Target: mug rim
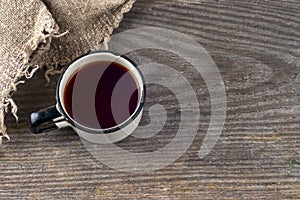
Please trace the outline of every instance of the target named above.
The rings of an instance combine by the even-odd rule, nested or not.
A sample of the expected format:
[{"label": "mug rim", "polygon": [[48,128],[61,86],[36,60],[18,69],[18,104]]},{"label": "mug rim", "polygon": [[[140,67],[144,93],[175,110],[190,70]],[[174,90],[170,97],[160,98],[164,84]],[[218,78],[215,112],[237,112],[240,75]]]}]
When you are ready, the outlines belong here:
[{"label": "mug rim", "polygon": [[[56,98],[57,106],[58,110],[73,127],[78,128],[83,131],[94,134],[106,134],[110,133],[115,132],[122,129],[128,125],[136,119],[139,115],[143,108],[145,101],[146,91],[145,80],[140,70],[135,62],[126,56],[107,50],[94,50],[96,51],[91,51],[80,56],[76,58],[70,63],[68,65],[64,70],[60,76],[57,83],[56,94]],[[123,122],[112,127],[103,129],[96,129],[87,127],[77,122],[72,118],[71,118],[65,110],[61,99],[60,98],[60,90],[61,82],[68,68],[77,61],[89,55],[94,54],[98,54],[105,53],[111,54],[114,56],[120,57],[128,61],[137,71],[142,81],[141,93],[137,108],[133,114]]]}]

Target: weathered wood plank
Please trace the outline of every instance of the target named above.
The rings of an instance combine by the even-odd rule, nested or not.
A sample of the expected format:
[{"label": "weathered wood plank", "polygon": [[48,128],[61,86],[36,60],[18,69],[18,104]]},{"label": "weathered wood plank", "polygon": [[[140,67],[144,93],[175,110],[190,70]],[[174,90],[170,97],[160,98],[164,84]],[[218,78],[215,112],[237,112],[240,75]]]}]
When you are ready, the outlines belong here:
[{"label": "weathered wood plank", "polygon": [[[185,76],[196,90],[200,104],[201,118],[198,134],[188,151],[173,164],[161,170],[147,174],[129,174],[112,169],[100,163],[84,148],[78,136],[68,129],[45,135],[33,135],[27,130],[27,115],[33,111],[54,103],[55,85],[57,77],[53,77],[50,87],[44,87],[43,72],[39,72],[35,77],[19,88],[15,95],[15,100],[19,107],[19,126],[16,125],[12,116],[8,116],[6,120],[12,141],[0,147],[0,195],[1,199],[25,197],[47,199],[67,198],[94,199],[300,199],[300,105],[299,101],[300,75],[300,6],[299,0],[279,1],[258,1],[254,0],[240,1],[179,0],[167,1],[158,0],[152,1],[138,0],[131,12],[125,15],[124,21],[115,33],[137,27],[148,26],[165,27],[185,33],[195,39],[206,48],[216,63],[226,84],[228,107],[225,128],[217,144],[211,153],[203,159],[199,159],[197,155],[208,126],[210,117],[210,99],[203,79],[194,73],[192,68],[181,59],[173,55],[160,56],[162,52],[148,50],[132,55],[150,61],[155,61],[171,65]],[[160,135],[145,141],[129,138],[119,144],[120,147],[137,152],[151,151],[161,147],[170,141],[176,130],[173,125],[178,123],[178,113],[173,108],[176,103],[165,89],[152,86],[149,91],[148,105],[157,102],[156,96],[161,97],[166,108],[170,113],[170,124],[164,130],[164,135]],[[144,124],[149,119],[145,115]]]}]

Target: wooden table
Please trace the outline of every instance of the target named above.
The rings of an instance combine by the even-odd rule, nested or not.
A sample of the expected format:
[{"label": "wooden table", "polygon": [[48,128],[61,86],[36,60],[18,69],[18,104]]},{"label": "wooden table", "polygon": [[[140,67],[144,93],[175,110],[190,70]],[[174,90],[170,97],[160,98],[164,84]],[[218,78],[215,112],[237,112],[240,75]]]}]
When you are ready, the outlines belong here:
[{"label": "wooden table", "polygon": [[[199,159],[198,152],[207,130],[210,118],[210,98],[205,84],[202,78],[188,72],[189,66],[185,67],[184,61],[172,55],[158,59],[161,52],[150,50],[141,53],[143,58],[168,63],[184,74],[196,91],[200,104],[201,116],[199,129],[196,138],[188,150],[174,163],[155,172],[136,174],[121,172],[108,167],[97,160],[84,147],[76,134],[69,129],[62,130],[44,135],[33,135],[28,131],[27,117],[29,113],[54,103],[54,98],[57,76],[52,77],[52,81],[49,87],[44,87],[43,71],[39,72],[13,95],[19,107],[19,125],[16,124],[12,116],[8,115],[6,120],[12,141],[0,146],[0,199],[16,198],[43,199],[253,199],[300,199],[300,104],[299,99],[300,77],[300,2],[296,0],[281,1],[269,0],[248,0],[244,1],[232,0],[189,0],[156,1],[138,0],[130,13],[126,14],[122,23],[115,33],[138,27],[147,26],[164,27],[185,33],[195,39],[207,50],[218,67],[226,85],[227,103],[227,116],[224,129],[215,147],[204,159]],[[163,98],[162,103],[170,114],[169,123],[160,136],[137,142],[131,136],[119,143],[120,147],[136,152],[153,151],[169,142],[176,129],[180,112],[176,112],[176,101],[171,98],[166,89],[149,86],[148,104]],[[147,123],[148,119],[145,115],[141,123]]]}]

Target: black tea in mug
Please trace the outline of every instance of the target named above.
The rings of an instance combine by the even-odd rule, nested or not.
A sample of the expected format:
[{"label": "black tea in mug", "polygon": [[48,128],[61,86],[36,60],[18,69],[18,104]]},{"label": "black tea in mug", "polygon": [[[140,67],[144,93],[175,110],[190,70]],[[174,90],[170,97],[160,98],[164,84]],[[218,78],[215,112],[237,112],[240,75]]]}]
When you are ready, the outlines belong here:
[{"label": "black tea in mug", "polygon": [[118,63],[109,61],[102,61],[90,62],[83,66],[76,72],[75,72],[67,83],[64,92],[63,103],[67,112],[75,121],[84,126],[96,129],[102,128],[103,129],[110,128],[122,123],[129,118],[133,114],[137,107],[139,98],[137,82],[131,73],[125,67]]}]

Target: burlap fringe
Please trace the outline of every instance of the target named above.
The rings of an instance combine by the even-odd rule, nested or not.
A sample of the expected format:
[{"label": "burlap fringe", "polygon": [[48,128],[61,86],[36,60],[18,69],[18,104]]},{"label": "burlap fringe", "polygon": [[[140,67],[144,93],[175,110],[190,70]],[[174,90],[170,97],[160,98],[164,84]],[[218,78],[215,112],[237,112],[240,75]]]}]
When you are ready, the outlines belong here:
[{"label": "burlap fringe", "polygon": [[[49,49],[52,38],[57,38],[62,37],[68,33],[68,31],[61,34],[58,32],[59,28],[51,18],[44,25],[43,30],[37,31],[24,47],[23,52],[19,56],[20,63],[20,67],[19,76],[15,76],[20,78],[30,79],[40,67],[37,65],[31,65],[30,62],[32,54],[37,51],[41,54]],[[0,136],[0,144],[2,144],[2,139],[11,140],[7,133],[7,128],[4,122],[4,117],[6,113],[10,112],[15,118],[18,123],[18,118],[17,114],[18,108],[14,101],[11,97],[13,93],[17,90],[17,86],[26,82],[23,80],[17,79],[10,85],[10,89],[6,92],[8,96],[5,98],[0,106],[0,133],[2,133],[2,136]],[[40,47],[41,42],[46,45],[44,47]],[[9,107],[11,108],[9,111]]]}]

